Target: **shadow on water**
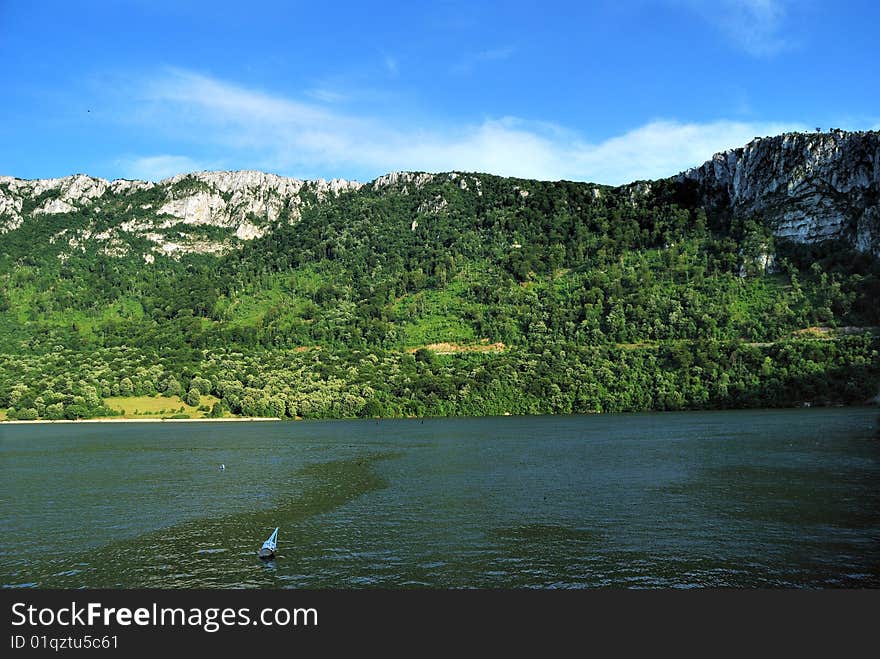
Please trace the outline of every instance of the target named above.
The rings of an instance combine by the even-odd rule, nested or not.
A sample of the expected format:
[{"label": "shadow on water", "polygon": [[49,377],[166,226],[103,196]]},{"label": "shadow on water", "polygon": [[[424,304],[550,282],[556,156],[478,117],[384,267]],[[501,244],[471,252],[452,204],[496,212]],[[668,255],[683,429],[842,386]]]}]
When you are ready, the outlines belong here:
[{"label": "shadow on water", "polygon": [[533,523],[495,530],[494,534],[496,538],[510,544],[533,545],[544,548],[560,545],[558,544],[578,543],[591,545],[596,543],[601,537],[599,533],[584,529],[576,529],[561,525]]},{"label": "shadow on water", "polygon": [[[22,429],[20,442],[7,442],[0,458],[16,454],[16,470],[9,459],[0,499],[16,503],[0,513],[1,530],[0,585],[72,588],[521,588],[880,587],[880,450],[873,411],[784,411],[622,416],[384,422],[380,439],[372,422],[297,424],[295,445],[287,425],[265,427],[261,446],[240,448],[239,430],[208,442],[207,429],[188,429],[197,451],[177,449],[180,439],[169,428],[166,435],[148,443],[136,432],[123,441],[105,430],[94,439],[95,452],[84,451],[81,437],[44,444]],[[260,562],[255,552],[275,526],[280,527],[277,559]],[[219,477],[216,464],[236,466]],[[37,449],[19,455],[26,440]]]},{"label": "shadow on water", "polygon": [[[212,518],[206,509],[204,518],[184,523],[116,542],[60,559],[30,557],[28,567],[17,574],[4,576],[2,581],[16,585],[46,588],[276,588],[278,565],[298,558],[298,529],[306,519],[332,511],[368,492],[386,487],[386,481],[371,469],[377,461],[396,457],[396,454],[386,453],[310,465],[299,470],[273,494],[278,502],[273,508]],[[265,562],[257,559],[257,552],[262,542],[276,526],[280,527],[278,552],[274,560]]]},{"label": "shadow on water", "polygon": [[[614,544],[605,533],[559,525],[527,524],[498,530],[493,533],[495,549],[486,569],[474,571],[472,585],[484,587],[547,588],[670,588],[683,589],[712,587],[719,588],[866,587],[880,587],[880,570],[876,561],[854,560],[851,544],[844,540],[834,544],[823,537],[821,542],[815,542],[806,534],[798,548],[764,546],[751,557],[731,555],[724,551],[724,542],[716,542],[714,551],[696,546],[681,546],[677,548],[651,543],[641,550],[625,550]],[[769,565],[779,557],[776,567]]]},{"label": "shadow on water", "polygon": [[880,493],[877,475],[874,471],[850,469],[844,474],[832,470],[813,468],[760,467],[745,465],[728,465],[721,467],[702,468],[696,478],[658,488],[662,493],[683,496],[693,505],[700,505],[709,513],[729,518],[766,523],[796,524],[805,528],[816,525],[856,529],[872,529],[880,523]]}]

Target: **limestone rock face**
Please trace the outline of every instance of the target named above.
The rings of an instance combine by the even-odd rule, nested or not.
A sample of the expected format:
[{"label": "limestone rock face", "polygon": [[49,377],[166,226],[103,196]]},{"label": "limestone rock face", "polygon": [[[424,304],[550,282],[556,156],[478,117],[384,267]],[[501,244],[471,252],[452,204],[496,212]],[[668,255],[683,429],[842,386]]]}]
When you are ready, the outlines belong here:
[{"label": "limestone rock face", "polygon": [[[306,208],[361,189],[362,183],[340,179],[304,181],[256,171],[207,171],[183,174],[157,182],[100,179],[80,174],[55,179],[26,180],[0,175],[0,235],[17,229],[25,222],[52,221],[54,236],[49,240],[80,250],[95,242],[104,253],[123,254],[135,243],[155,256],[191,253],[221,253],[243,242],[261,237],[278,222],[296,223]],[[841,238],[860,250],[880,257],[880,133],[834,131],[827,133],[790,133],[768,138],[757,138],[744,147],[720,153],[704,164],[672,178],[704,206],[762,220],[778,238],[810,243]],[[410,227],[429,226],[433,217],[444,213],[449,201],[444,193],[425,195],[423,188],[437,184],[455,194],[482,196],[481,177],[466,173],[391,172],[372,181],[368,188],[381,194],[421,195],[421,200]],[[667,182],[638,181],[620,188],[635,207]],[[510,180],[522,203],[529,199],[528,182]],[[773,253],[767,252],[767,262],[744,263],[746,271],[772,268]],[[598,186],[583,184],[597,200],[603,193]]]},{"label": "limestone rock face", "polygon": [[21,196],[14,196],[10,194],[4,194],[4,189],[0,186],[0,234],[13,230],[19,227],[23,220],[21,213],[22,211],[23,200]]},{"label": "limestone rock face", "polygon": [[24,220],[23,211],[24,199],[37,200],[45,197],[44,202],[32,211],[35,214],[49,214],[66,213],[75,210],[79,203],[87,203],[102,196],[109,186],[107,181],[80,174],[62,178],[29,180],[24,180],[6,176],[0,176],[0,234],[16,229]]},{"label": "limestone rock face", "polygon": [[55,214],[68,213],[76,210],[77,208],[59,198],[49,200],[41,206],[37,208],[32,212],[35,214]]},{"label": "limestone rock face", "polygon": [[737,216],[752,216],[762,219],[772,230],[775,236],[805,243],[814,243],[829,239],[844,239],[860,250],[880,256],[880,132],[848,132],[836,130],[828,133],[789,133],[769,138],[757,138],[744,147],[717,154],[702,166],[688,170],[676,177],[679,182],[695,182],[705,205],[716,207],[727,207]]},{"label": "limestone rock face", "polygon": [[410,185],[419,188],[433,181],[435,177],[434,174],[419,172],[403,172],[399,171],[389,173],[379,177],[373,181],[372,185],[373,189],[378,190],[384,188],[390,188]]},{"label": "limestone rock face", "polygon": [[185,224],[207,224],[232,228],[240,239],[250,239],[263,235],[265,227],[254,223],[255,219],[265,226],[276,221],[286,209],[291,220],[299,219],[303,202],[301,193],[312,193],[318,201],[361,188],[360,182],[339,179],[307,181],[254,171],[218,171],[178,175],[159,183],[173,189],[176,184],[183,184],[184,190],[193,187],[201,191],[187,191],[179,196],[174,193],[156,212],[180,219]]},{"label": "limestone rock face", "polygon": [[[182,220],[184,224],[212,224],[216,215],[220,222],[227,202],[218,194],[210,194],[203,191],[176,199],[171,199],[157,209],[157,213],[161,215],[168,215]],[[222,220],[227,219],[223,216]]]},{"label": "limestone rock face", "polygon": [[[80,248],[85,240],[104,241],[119,251],[125,234],[134,234],[153,242],[155,253],[169,254],[222,252],[233,240],[251,240],[265,234],[271,224],[283,219],[290,222],[298,220],[304,207],[360,188],[362,183],[340,179],[307,181],[254,171],[207,171],[175,176],[156,183],[141,181],[120,180],[108,181],[79,174],[63,178],[34,180],[0,177],[0,234],[17,229],[30,216],[97,211],[119,219],[115,226],[95,231],[90,228],[80,230],[69,237],[71,247]],[[198,227],[218,227],[227,230],[224,238],[198,231]]]}]

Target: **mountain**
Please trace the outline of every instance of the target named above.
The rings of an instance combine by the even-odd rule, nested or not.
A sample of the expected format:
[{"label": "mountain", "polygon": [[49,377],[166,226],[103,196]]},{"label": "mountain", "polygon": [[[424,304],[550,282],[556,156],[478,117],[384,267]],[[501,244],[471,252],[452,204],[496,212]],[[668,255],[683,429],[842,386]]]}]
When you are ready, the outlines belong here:
[{"label": "mountain", "polygon": [[[124,249],[130,236],[140,237],[154,244],[150,251],[165,255],[177,252],[218,253],[239,240],[247,240],[263,235],[270,224],[282,218],[286,221],[298,221],[303,207],[361,187],[361,183],[337,179],[306,181],[252,171],[224,172],[220,171],[177,175],[157,183],[127,180],[109,181],[80,174],[56,179],[28,180],[0,176],[0,232],[5,233],[18,229],[28,219],[38,219],[42,216],[66,216],[91,212],[96,218],[80,226],[66,226],[49,240],[63,239],[73,247],[84,241],[94,241],[110,251]],[[112,219],[108,222],[101,222],[107,215]],[[204,229],[219,228],[219,232]]]},{"label": "mountain", "polygon": [[826,240],[843,239],[862,251],[880,256],[880,132],[854,133],[836,130],[829,133],[791,133],[769,138],[757,138],[744,147],[717,154],[708,162],[675,177],[676,181],[685,184],[693,181],[698,187],[702,203],[715,210],[725,208],[737,215],[759,217],[778,237],[806,243],[818,243]]},{"label": "mountain", "polygon": [[[297,222],[306,206],[328,202],[365,186],[359,182],[340,179],[307,181],[253,171],[217,171],[176,175],[157,183],[119,179],[110,181],[81,174],[55,179],[26,180],[0,176],[0,234],[18,229],[28,218],[91,212],[125,219],[104,226],[92,221],[81,228],[65,227],[51,239],[65,238],[72,245],[88,239],[102,244],[111,251],[125,244],[127,236],[139,236],[154,244],[150,251],[160,254],[179,252],[222,252],[240,241],[262,236],[275,221]],[[844,239],[862,251],[880,255],[880,133],[835,131],[828,133],[791,133],[769,138],[757,138],[742,148],[716,154],[711,160],[670,179],[684,188],[696,184],[702,205],[716,212],[727,209],[737,216],[759,217],[778,237],[811,244],[831,239]],[[467,191],[467,176],[459,173],[435,175],[397,171],[377,179],[367,186],[370,191],[418,189],[440,177],[462,181]],[[638,193],[649,189],[638,184],[624,187]],[[479,178],[474,178],[474,194],[479,195]],[[600,187],[583,184],[590,191]],[[426,202],[443,204],[442,199]]]},{"label": "mountain", "polygon": [[525,180],[474,173],[393,172],[366,184],[346,180],[305,181],[252,171],[187,173],[156,183],[75,176],[32,181],[0,176],[0,407],[9,418],[101,416],[137,405],[176,413],[330,417],[447,414],[557,413],[863,402],[876,395],[880,381],[877,329],[880,321],[880,149],[877,132],[833,132],[760,138],[674,177],[613,187],[587,183]]}]

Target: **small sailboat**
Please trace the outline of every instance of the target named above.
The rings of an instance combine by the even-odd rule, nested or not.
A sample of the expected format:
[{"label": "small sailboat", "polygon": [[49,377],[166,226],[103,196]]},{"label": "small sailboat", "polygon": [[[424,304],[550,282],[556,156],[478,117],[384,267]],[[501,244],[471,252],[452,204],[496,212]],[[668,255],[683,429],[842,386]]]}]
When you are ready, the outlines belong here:
[{"label": "small sailboat", "polygon": [[270,536],[263,544],[258,553],[259,558],[266,560],[274,558],[277,545],[277,537],[279,528],[277,526]]}]

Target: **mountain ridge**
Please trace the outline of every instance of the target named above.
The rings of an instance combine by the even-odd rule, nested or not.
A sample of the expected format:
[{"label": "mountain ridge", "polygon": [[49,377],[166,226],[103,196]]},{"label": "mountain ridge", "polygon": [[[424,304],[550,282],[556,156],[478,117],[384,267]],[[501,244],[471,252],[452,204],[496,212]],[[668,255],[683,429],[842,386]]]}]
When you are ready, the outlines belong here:
[{"label": "mountain ridge", "polygon": [[309,183],[256,172],[183,174],[162,184],[104,182],[84,176],[33,184],[0,179],[0,196],[22,221],[5,212],[0,240],[0,419],[77,418],[113,415],[116,398],[165,396],[166,412],[294,418],[606,412],[861,403],[876,397],[880,380],[880,261],[876,257],[877,135],[840,133],[763,138],[677,176],[616,187],[564,181],[548,182],[471,173],[389,173],[369,183]]},{"label": "mountain ridge", "polygon": [[[83,174],[47,179],[22,179],[0,175],[0,235],[16,229],[29,217],[75,213],[97,206],[109,195],[115,200],[153,191],[152,201],[124,211],[134,217],[102,231],[87,231],[74,239],[78,245],[84,240],[104,240],[120,249],[116,230],[139,234],[155,243],[155,253],[217,253],[229,250],[233,241],[245,241],[262,236],[277,221],[297,222],[305,207],[363,189],[407,191],[440,180],[456,181],[463,191],[472,185],[477,195],[481,195],[481,179],[490,177],[506,181],[522,195],[529,194],[521,185],[555,183],[535,180],[458,171],[434,173],[415,171],[392,171],[365,183],[344,179],[301,179],[253,170],[206,170],[175,175],[155,182],[132,179],[104,179]],[[880,258],[880,134],[876,131],[832,131],[824,133],[788,133],[755,139],[743,146],[717,153],[704,163],[664,179],[609,186],[586,182],[558,181],[590,188],[597,197],[602,189],[629,190],[631,195],[648,194],[654,184],[665,181],[695,187],[700,203],[713,210],[729,210],[734,216],[759,216],[777,237],[803,243],[816,243],[831,239],[843,239],[861,251]],[[165,240],[157,231],[177,225],[191,226],[206,225],[229,230],[223,240]],[[429,205],[442,208],[445,199],[434,199]]]},{"label": "mountain ridge", "polygon": [[851,132],[835,130],[827,133],[788,133],[768,138],[756,138],[744,146],[719,153],[702,165],[685,171],[672,179],[697,184],[702,203],[710,208],[727,207],[738,216],[752,215],[763,218],[776,236],[804,243],[815,243],[830,239],[844,238],[861,251],[880,256],[880,135],[877,131]]}]

